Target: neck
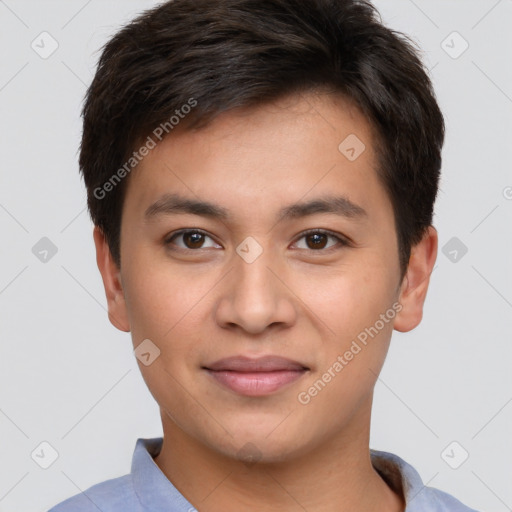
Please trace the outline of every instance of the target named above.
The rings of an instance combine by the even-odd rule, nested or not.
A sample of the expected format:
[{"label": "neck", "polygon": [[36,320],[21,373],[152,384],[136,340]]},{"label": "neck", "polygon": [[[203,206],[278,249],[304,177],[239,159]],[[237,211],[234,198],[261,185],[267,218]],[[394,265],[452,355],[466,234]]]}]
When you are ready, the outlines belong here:
[{"label": "neck", "polygon": [[247,512],[271,512],[277,509],[283,512],[305,511],[346,512],[403,512],[405,508],[404,498],[394,493],[372,466],[369,449],[370,404],[360,418],[356,418],[344,431],[296,457],[278,462],[244,462],[226,456],[201,443],[184,432],[163,412],[162,417],[164,429],[164,440],[161,451],[154,461],[162,471],[187,500],[202,512],[227,512],[243,510]]}]

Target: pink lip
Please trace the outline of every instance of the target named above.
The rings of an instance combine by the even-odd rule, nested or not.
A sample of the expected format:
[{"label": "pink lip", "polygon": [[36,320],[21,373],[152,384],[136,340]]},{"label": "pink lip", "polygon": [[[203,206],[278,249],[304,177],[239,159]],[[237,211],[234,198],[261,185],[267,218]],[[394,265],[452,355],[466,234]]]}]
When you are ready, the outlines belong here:
[{"label": "pink lip", "polygon": [[226,387],[237,393],[248,396],[263,396],[276,391],[300,378],[309,368],[295,361],[276,356],[266,356],[255,359],[240,356],[222,359],[204,367],[213,378]]}]

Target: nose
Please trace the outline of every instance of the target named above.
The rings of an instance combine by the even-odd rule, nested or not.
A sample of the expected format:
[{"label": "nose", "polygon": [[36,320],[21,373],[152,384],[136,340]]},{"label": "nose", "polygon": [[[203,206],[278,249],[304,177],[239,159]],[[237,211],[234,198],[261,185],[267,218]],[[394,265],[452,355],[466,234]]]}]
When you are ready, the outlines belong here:
[{"label": "nose", "polygon": [[249,262],[237,254],[234,255],[233,262],[234,267],[226,276],[215,313],[217,324],[224,328],[239,328],[250,334],[258,334],[271,327],[289,327],[295,323],[297,314],[295,296],[287,283],[283,265],[278,263],[269,250],[265,250],[256,260]]}]

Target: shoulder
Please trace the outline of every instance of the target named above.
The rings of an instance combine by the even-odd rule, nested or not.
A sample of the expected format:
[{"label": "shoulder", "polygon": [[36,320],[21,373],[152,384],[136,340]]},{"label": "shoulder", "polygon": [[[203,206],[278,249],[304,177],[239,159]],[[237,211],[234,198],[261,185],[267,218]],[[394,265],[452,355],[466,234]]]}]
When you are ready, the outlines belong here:
[{"label": "shoulder", "polygon": [[468,507],[452,496],[438,489],[430,487],[424,487],[423,491],[421,492],[424,496],[422,501],[430,506],[432,511],[439,512],[478,512],[475,510]]},{"label": "shoulder", "polygon": [[103,512],[138,512],[142,510],[136,497],[132,482],[131,475],[124,475],[124,476],[104,481],[90,487],[84,491],[73,496],[63,501],[52,508],[47,512],[98,512],[99,509]]}]

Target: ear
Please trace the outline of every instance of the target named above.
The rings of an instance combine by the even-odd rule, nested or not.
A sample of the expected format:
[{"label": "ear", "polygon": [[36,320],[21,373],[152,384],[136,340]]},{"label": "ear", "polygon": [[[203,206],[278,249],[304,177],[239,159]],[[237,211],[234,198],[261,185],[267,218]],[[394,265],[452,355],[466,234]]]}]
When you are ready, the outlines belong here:
[{"label": "ear", "polygon": [[394,329],[400,332],[406,332],[412,330],[421,322],[423,313],[423,307],[427,292],[430,278],[437,257],[438,245],[438,237],[436,229],[430,225],[427,231],[421,241],[416,245],[411,248],[411,254],[407,270],[400,288],[399,302],[402,306],[402,310],[395,316]]},{"label": "ear", "polygon": [[93,236],[96,249],[96,261],[102,277],[106,295],[108,307],[108,316],[111,323],[120,330],[125,332],[129,332],[130,328],[122,285],[120,277],[120,270],[115,263],[112,257],[109,246],[101,229],[95,225],[93,232]]}]

